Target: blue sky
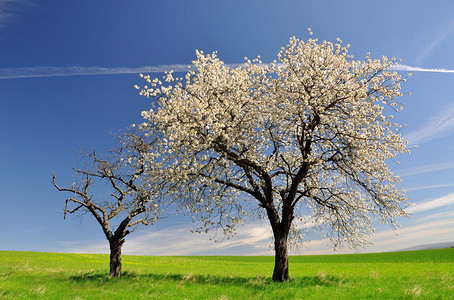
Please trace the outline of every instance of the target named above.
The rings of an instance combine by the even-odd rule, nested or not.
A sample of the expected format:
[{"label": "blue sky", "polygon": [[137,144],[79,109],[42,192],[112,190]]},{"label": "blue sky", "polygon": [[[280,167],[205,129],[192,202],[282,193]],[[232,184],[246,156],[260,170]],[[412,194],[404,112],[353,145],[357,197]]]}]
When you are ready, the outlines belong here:
[{"label": "blue sky", "polygon": [[[394,119],[408,125],[403,131],[404,136],[419,147],[410,154],[399,157],[401,164],[393,166],[393,170],[404,179],[402,185],[407,190],[414,214],[413,219],[398,219],[402,227],[396,237],[388,226],[378,226],[374,246],[356,250],[345,248],[339,252],[376,252],[394,250],[421,244],[454,241],[454,97],[452,91],[454,79],[454,2],[450,1],[218,1],[114,1],[0,0],[0,229],[0,250],[18,250],[108,253],[108,245],[98,225],[88,216],[63,218],[64,196],[51,186],[51,172],[55,172],[61,186],[68,185],[74,180],[71,168],[80,162],[80,151],[96,148],[102,151],[113,147],[113,139],[110,134],[141,121],[140,112],[150,106],[145,97],[140,97],[133,85],[143,83],[137,73],[149,73],[153,76],[162,76],[162,71],[171,69],[182,70],[195,58],[195,49],[211,52],[215,50],[226,63],[242,63],[244,56],[254,57],[260,54],[264,63],[276,59],[276,52],[294,35],[303,39],[308,39],[307,28],[312,28],[315,37],[332,41],[338,37],[351,44],[350,53],[360,60],[368,51],[377,58],[383,55],[402,59],[400,68],[403,75],[412,70],[413,75],[402,88],[412,95],[402,97],[406,109]],[[190,220],[183,218],[170,218],[150,228],[138,230],[127,239],[123,250],[127,254],[174,255],[225,254],[237,255],[270,254],[270,230],[266,223],[248,222],[234,239],[216,244],[209,240],[210,236],[189,234]],[[328,242],[312,232],[308,237],[312,242],[294,250],[294,254],[332,253]]]}]

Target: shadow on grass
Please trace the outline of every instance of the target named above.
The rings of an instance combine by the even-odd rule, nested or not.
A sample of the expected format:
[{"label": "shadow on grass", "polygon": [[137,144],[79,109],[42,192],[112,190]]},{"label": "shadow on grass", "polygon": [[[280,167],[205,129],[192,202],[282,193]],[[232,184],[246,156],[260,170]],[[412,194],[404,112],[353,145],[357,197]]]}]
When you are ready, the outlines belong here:
[{"label": "shadow on grass", "polygon": [[108,282],[127,281],[165,281],[182,282],[198,284],[223,285],[228,286],[239,286],[262,287],[281,284],[295,287],[328,286],[339,285],[345,281],[335,276],[320,274],[316,276],[308,276],[291,278],[289,283],[274,283],[271,278],[261,277],[263,276],[251,277],[219,276],[220,275],[199,275],[190,273],[188,274],[137,274],[130,272],[123,272],[121,278],[110,277],[103,272],[89,272],[77,275],[71,276],[68,279],[78,282],[95,282],[103,284]]}]

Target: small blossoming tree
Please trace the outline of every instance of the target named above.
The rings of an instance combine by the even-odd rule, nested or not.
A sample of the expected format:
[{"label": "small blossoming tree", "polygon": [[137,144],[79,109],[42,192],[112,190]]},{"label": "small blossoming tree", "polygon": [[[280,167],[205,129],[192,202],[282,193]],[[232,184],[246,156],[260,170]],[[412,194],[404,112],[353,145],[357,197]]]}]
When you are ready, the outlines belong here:
[{"label": "small blossoming tree", "polygon": [[233,68],[226,65],[213,53],[196,52],[197,57],[184,78],[174,78],[172,71],[166,74],[164,82],[143,75],[148,84],[140,89],[140,94],[155,99],[156,107],[142,113],[147,122],[142,126],[155,125],[164,136],[163,147],[176,158],[168,171],[181,185],[179,197],[190,211],[198,214],[204,222],[203,228],[222,228],[226,234],[233,232],[235,224],[241,221],[250,209],[248,205],[257,203],[260,216],[268,219],[273,232],[275,256],[274,281],[288,281],[288,238],[301,238],[301,224],[310,224],[331,239],[336,247],[345,242],[352,246],[365,245],[369,236],[373,234],[372,217],[396,226],[395,216],[406,215],[401,204],[406,201],[404,192],[395,186],[401,180],[391,172],[388,163],[394,160],[396,154],[408,152],[399,132],[401,125],[391,123],[392,116],[384,113],[403,109],[396,99],[400,95],[400,82],[405,80],[395,72],[386,71],[397,62],[384,58],[373,60],[368,53],[364,61],[356,61],[348,52],[349,46],[343,47],[340,40],[335,44],[310,38],[306,43],[292,36],[287,46],[282,48],[278,54],[279,61],[265,65],[258,58]]},{"label": "small blossoming tree", "polygon": [[[121,276],[122,269],[121,258],[121,251],[126,236],[132,232],[138,224],[147,225],[153,224],[164,215],[166,203],[162,194],[165,190],[165,182],[158,171],[162,168],[155,160],[156,154],[153,141],[140,136],[133,132],[119,136],[122,146],[112,152],[110,156],[100,157],[95,151],[90,154],[85,154],[86,159],[92,165],[82,169],[74,169],[81,179],[68,188],[62,188],[54,181],[57,175],[53,174],[53,185],[58,191],[69,192],[70,196],[66,200],[64,212],[65,219],[68,213],[89,213],[94,217],[101,227],[110,246],[110,276],[117,277]],[[106,184],[112,191],[109,196],[96,198],[95,183]],[[146,173],[147,180],[143,180]],[[153,182],[147,179],[154,178]]]}]

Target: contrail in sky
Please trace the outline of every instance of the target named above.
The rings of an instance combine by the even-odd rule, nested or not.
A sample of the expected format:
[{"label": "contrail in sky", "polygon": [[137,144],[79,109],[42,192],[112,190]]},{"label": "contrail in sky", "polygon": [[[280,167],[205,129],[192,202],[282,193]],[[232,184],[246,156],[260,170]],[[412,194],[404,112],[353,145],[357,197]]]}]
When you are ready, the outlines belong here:
[{"label": "contrail in sky", "polygon": [[175,64],[171,65],[151,66],[145,66],[133,68],[127,67],[117,67],[113,68],[99,67],[81,67],[77,66],[63,67],[52,67],[48,66],[38,67],[10,68],[0,69],[0,79],[30,78],[49,77],[78,76],[103,75],[128,74],[136,74],[143,73],[147,74],[154,73],[163,73],[166,71],[174,70],[176,72],[186,72],[188,69],[188,65],[184,64]]},{"label": "contrail in sky", "polygon": [[398,64],[400,65],[394,66],[391,68],[392,70],[401,71],[420,72],[426,72],[445,73],[454,73],[454,70],[439,68],[424,68],[411,66],[405,65]]},{"label": "contrail in sky", "polygon": [[[83,76],[100,75],[131,74],[137,74],[142,73],[146,74],[161,73],[172,70],[175,72],[187,72],[189,64],[173,64],[171,65],[150,66],[134,67],[136,68],[127,67],[115,67],[111,68],[105,67],[97,67],[93,66],[87,67],[76,66],[62,67],[45,66],[35,67],[11,68],[4,68],[0,69],[0,79],[40,78],[45,77]],[[445,69],[425,68],[416,67],[405,65],[399,65],[392,67],[392,70],[400,71],[421,72],[452,73],[454,73],[454,70]],[[241,64],[227,64],[225,65],[233,68]]]}]

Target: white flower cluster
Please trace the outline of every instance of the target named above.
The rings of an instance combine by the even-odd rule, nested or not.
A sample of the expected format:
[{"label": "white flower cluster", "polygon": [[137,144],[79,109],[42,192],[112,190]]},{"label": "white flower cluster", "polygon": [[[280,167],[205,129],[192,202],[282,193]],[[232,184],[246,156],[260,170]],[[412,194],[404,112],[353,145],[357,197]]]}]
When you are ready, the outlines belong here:
[{"label": "white flower cluster", "polygon": [[406,215],[400,204],[406,201],[404,193],[396,188],[399,178],[393,175],[387,164],[396,154],[409,152],[399,132],[401,125],[390,122],[393,117],[384,115],[385,106],[396,112],[402,110],[402,104],[396,101],[400,94],[400,82],[404,81],[398,73],[386,71],[396,62],[385,57],[373,60],[368,53],[364,61],[354,60],[340,41],[336,44],[311,38],[305,42],[293,37],[278,54],[279,62],[275,61],[268,65],[262,64],[259,57],[235,68],[229,68],[217,56],[216,52],[208,54],[196,50],[196,58],[184,78],[174,78],[171,71],[161,80],[142,76],[149,84],[140,89],[140,94],[156,100],[156,107],[142,113],[148,125],[161,134],[163,151],[169,158],[165,172],[169,182],[174,182],[174,193],[194,215],[202,218],[206,228],[221,227],[225,233],[233,232],[233,225],[241,221],[254,198],[262,211],[259,215],[268,217],[274,231],[283,229],[288,233],[294,219],[310,212],[314,219],[314,226],[322,229],[337,244],[344,242],[354,246],[367,244],[366,238],[373,233],[371,218],[377,218],[396,227],[395,216]]}]

